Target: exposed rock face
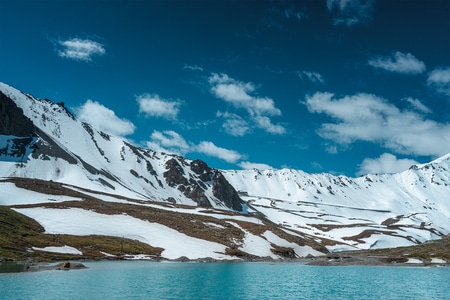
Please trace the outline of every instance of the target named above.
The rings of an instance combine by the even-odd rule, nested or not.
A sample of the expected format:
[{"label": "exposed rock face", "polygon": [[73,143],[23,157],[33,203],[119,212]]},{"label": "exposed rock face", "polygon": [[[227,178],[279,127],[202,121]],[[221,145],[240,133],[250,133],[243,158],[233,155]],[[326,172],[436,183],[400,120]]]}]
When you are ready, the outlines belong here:
[{"label": "exposed rock face", "polygon": [[[164,174],[167,184],[172,187],[176,187],[187,197],[196,202],[198,206],[208,208],[212,207],[210,200],[205,194],[207,187],[207,185],[212,183],[213,195],[228,207],[238,211],[242,211],[242,201],[236,191],[219,171],[208,167],[206,163],[200,160],[194,160],[189,165],[190,168],[196,175],[191,175],[189,179],[186,178],[185,172],[179,161],[174,158],[166,162],[166,167],[167,171]],[[182,159],[181,163],[185,163],[184,159]]]},{"label": "exposed rock face", "polygon": [[195,160],[191,162],[190,166],[192,171],[196,173],[203,182],[211,181],[211,170],[207,165],[206,163],[200,160]]},{"label": "exposed rock face", "polygon": [[[178,161],[174,157],[166,162],[166,166],[167,170],[164,174],[167,184],[172,187],[178,186],[177,187],[186,197],[191,199],[199,205],[197,206],[209,208],[212,206],[204,193],[204,189],[195,179],[191,178],[189,180],[185,177],[185,173],[182,167]],[[196,173],[201,171],[199,168]],[[205,163],[203,164],[207,167]]]},{"label": "exposed rock face", "polygon": [[206,163],[200,160],[195,160],[190,163],[191,170],[195,172],[203,182],[213,182],[213,194],[228,207],[233,209],[237,211],[242,211],[242,200],[234,188],[218,170],[214,170],[208,167]]},{"label": "exposed rock face", "polygon": [[33,158],[48,159],[49,156],[61,158],[72,164],[76,164],[77,161],[69,154],[58,146],[49,136],[36,127],[30,119],[24,115],[23,110],[17,106],[11,99],[0,91],[0,135],[6,135],[15,136],[18,138],[12,138],[7,142],[10,142],[9,149],[5,148],[1,149],[4,152],[8,151],[8,154],[12,156],[20,157],[24,155],[31,149]]},{"label": "exposed rock face", "polygon": [[189,186],[186,190],[185,189],[184,195],[189,198],[197,202],[198,206],[207,208],[211,208],[212,206],[208,199],[204,193],[204,191],[200,186],[196,185],[191,189]]},{"label": "exposed rock face", "polygon": [[36,129],[32,121],[24,115],[22,109],[18,107],[11,99],[1,92],[0,93],[0,134],[7,135],[12,135],[22,137],[26,137],[35,136],[35,131]]},{"label": "exposed rock face", "polygon": [[184,176],[184,170],[175,158],[172,158],[166,162],[166,167],[167,171],[163,174],[166,181],[169,186],[173,187],[177,185],[188,185],[188,181]]},{"label": "exposed rock face", "polygon": [[242,211],[242,201],[234,187],[227,181],[220,171],[215,170],[213,180],[213,192],[214,196],[224,202],[226,206],[233,209],[237,211]]}]

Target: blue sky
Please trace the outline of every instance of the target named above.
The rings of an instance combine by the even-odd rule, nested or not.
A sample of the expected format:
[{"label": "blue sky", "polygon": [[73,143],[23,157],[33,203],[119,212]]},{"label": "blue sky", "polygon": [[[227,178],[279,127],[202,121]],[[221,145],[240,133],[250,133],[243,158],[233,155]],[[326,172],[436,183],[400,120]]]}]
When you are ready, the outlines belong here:
[{"label": "blue sky", "polygon": [[450,2],[434,0],[412,1],[372,0],[282,1],[42,1],[0,0],[0,80],[37,97],[63,103],[83,121],[91,123],[101,130],[121,136],[140,146],[179,154],[192,159],[200,158],[213,167],[225,169],[258,168],[295,168],[311,173],[325,172],[355,176],[365,173],[402,171],[415,163],[425,163],[450,151]]}]

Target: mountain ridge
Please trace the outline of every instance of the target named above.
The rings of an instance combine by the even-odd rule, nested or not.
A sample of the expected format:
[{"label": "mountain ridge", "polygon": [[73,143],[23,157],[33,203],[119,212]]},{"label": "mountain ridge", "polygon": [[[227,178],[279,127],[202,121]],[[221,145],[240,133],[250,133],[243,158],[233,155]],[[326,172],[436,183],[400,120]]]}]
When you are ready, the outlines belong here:
[{"label": "mountain ridge", "polygon": [[[218,259],[228,259],[240,253],[254,257],[296,257],[344,250],[385,248],[418,244],[450,234],[450,153],[427,164],[415,165],[403,172],[391,174],[369,174],[355,178],[325,174],[308,174],[300,170],[285,169],[277,170],[220,170],[211,168],[202,160],[192,160],[176,155],[139,148],[125,140],[95,129],[89,124],[78,121],[63,104],[35,98],[0,82],[0,179],[4,195],[0,195],[0,205],[5,205],[38,221],[48,233],[63,233],[53,224],[57,220],[66,224],[60,229],[76,235],[102,234],[113,236],[135,236],[139,241],[164,249],[159,255],[173,258],[177,255],[198,258],[206,253]],[[107,202],[124,202],[140,207],[143,211],[153,205],[179,213],[181,217],[194,214],[192,222],[200,222],[203,226],[192,228],[186,224],[164,223],[172,229],[158,227],[169,235],[166,242],[156,240],[143,231],[128,231],[113,222],[120,220],[149,230],[163,221],[143,223],[142,215],[127,211],[127,217],[105,217],[103,208]],[[53,187],[56,182],[69,194],[68,186],[81,193],[76,203],[63,200],[65,211],[53,206],[46,208],[56,197],[42,188],[33,192],[33,185],[45,185],[42,181]],[[220,230],[237,236],[221,240],[219,244],[203,243],[198,239],[215,240],[212,236],[207,237],[180,228],[184,226],[196,231],[206,232],[203,227],[208,228],[216,236]],[[197,245],[207,244],[204,253],[195,247],[178,251],[171,249],[177,245],[169,242],[178,235],[181,231],[184,238]],[[208,209],[218,221],[226,211],[240,214],[230,216],[226,222],[199,219],[199,209]],[[85,228],[81,225],[73,226],[82,215],[99,228]],[[103,217],[111,228],[104,229],[97,223]],[[19,178],[29,180],[28,185],[20,187]],[[114,215],[121,215],[123,207],[116,203],[117,209]],[[31,191],[38,202],[25,199]],[[36,202],[32,208],[19,206]],[[56,211],[70,221],[60,220]],[[253,228],[255,223],[262,225],[259,229]],[[199,254],[191,254],[194,248]],[[89,208],[97,213],[88,213]]]},{"label": "mountain ridge", "polygon": [[[100,131],[95,130],[91,125],[77,121],[73,115],[61,104],[55,104],[50,101],[40,101],[31,96],[20,92],[3,84],[0,88],[3,92],[3,104],[8,98],[19,107],[23,112],[22,118],[18,119],[18,123],[23,122],[28,130],[26,137],[19,137],[24,131],[12,132],[8,129],[12,126],[4,125],[1,129],[0,134],[18,136],[15,140],[33,137],[39,139],[22,146],[22,152],[31,151],[37,165],[42,161],[53,162],[53,174],[44,174],[33,170],[31,174],[22,174],[17,170],[3,176],[31,177],[35,176],[41,179],[71,182],[72,178],[65,178],[64,170],[69,167],[72,173],[66,174],[73,177],[73,166],[81,165],[77,172],[77,180],[82,180],[83,184],[94,187],[91,183],[98,183],[107,191],[113,190],[121,195],[149,199],[154,199],[162,201],[169,199],[180,204],[188,203],[193,204],[197,202],[204,206],[232,207],[237,210],[242,210],[241,200],[229,186],[214,184],[215,180],[221,180],[219,173],[202,163],[203,170],[198,168],[198,161],[191,161],[176,155],[155,152],[148,149],[138,148],[121,139]],[[158,187],[164,189],[164,193],[158,193]],[[218,186],[222,186],[226,190],[221,190]],[[214,196],[219,194],[223,199]],[[64,162],[56,162],[61,158]],[[65,163],[67,166],[57,166]],[[211,174],[202,174],[207,171]],[[20,149],[20,144],[15,146]],[[85,173],[80,175],[80,170]],[[3,107],[2,112],[7,108]]]}]

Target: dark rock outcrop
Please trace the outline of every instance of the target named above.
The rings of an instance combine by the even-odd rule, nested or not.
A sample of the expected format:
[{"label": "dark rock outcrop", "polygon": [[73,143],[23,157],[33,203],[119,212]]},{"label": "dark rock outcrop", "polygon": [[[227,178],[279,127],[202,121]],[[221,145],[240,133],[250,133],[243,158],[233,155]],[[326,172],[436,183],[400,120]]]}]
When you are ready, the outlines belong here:
[{"label": "dark rock outcrop", "polygon": [[201,207],[210,208],[212,206],[209,198],[205,194],[205,190],[207,189],[207,185],[212,186],[213,195],[227,207],[237,211],[242,211],[242,201],[237,192],[219,171],[208,167],[206,163],[200,160],[195,160],[190,162],[189,166],[195,175],[191,174],[189,180],[188,180],[184,170],[180,163],[175,157],[166,162],[166,167],[167,171],[163,174],[168,185],[172,187],[176,187],[187,197],[193,200]]},{"label": "dark rock outcrop", "polygon": [[184,176],[185,174],[183,169],[176,159],[172,158],[166,162],[166,167],[167,171],[163,173],[163,175],[166,181],[169,186],[173,187],[177,185],[188,185],[188,181]]},{"label": "dark rock outcrop", "polygon": [[21,137],[26,137],[35,136],[36,127],[34,125],[32,121],[23,114],[23,110],[16,105],[16,103],[7,96],[0,91],[0,134],[5,135],[13,135]]},{"label": "dark rock outcrop", "polygon": [[238,211],[242,211],[242,200],[239,196],[237,192],[234,188],[226,179],[220,171],[216,170],[215,169],[213,179],[213,188],[212,186],[214,196],[220,200],[228,207],[232,209]]},{"label": "dark rock outcrop", "polygon": [[204,182],[211,181],[211,170],[207,165],[206,163],[198,159],[193,161],[190,164],[191,170],[197,174],[199,178],[200,179]]}]

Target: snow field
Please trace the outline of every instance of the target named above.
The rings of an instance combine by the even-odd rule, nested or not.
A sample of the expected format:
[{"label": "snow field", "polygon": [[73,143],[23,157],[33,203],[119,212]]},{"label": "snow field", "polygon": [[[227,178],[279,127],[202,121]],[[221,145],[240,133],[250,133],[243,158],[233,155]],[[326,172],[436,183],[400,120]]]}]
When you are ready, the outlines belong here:
[{"label": "snow field", "polygon": [[174,259],[185,256],[191,259],[210,257],[217,259],[230,259],[230,257],[223,254],[226,247],[223,245],[191,237],[188,236],[161,224],[148,222],[126,215],[106,215],[86,210],[76,208],[64,209],[40,208],[31,208],[15,209],[16,211],[36,220],[45,228],[45,232],[49,234],[57,234],[90,235],[94,234],[121,237],[137,240],[155,247],[160,247],[165,249],[162,253],[162,257],[169,259]]}]

